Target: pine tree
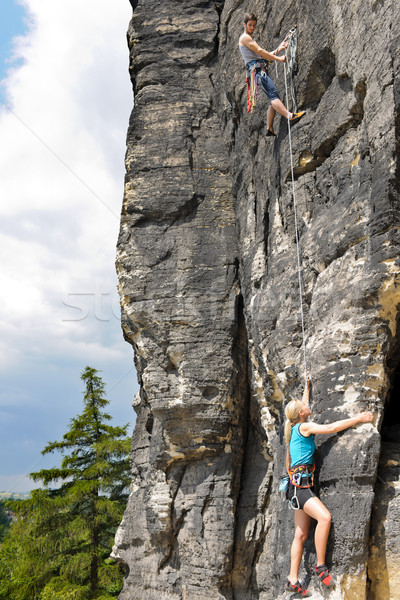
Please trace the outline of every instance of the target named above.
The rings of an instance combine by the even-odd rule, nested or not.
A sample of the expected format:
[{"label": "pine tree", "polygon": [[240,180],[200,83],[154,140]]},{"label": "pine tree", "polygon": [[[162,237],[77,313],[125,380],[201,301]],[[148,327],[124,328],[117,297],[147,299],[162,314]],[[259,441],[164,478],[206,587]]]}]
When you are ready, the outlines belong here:
[{"label": "pine tree", "polygon": [[[13,504],[18,516],[16,531],[21,537],[21,547],[14,549],[18,562],[8,574],[8,581],[18,578],[17,584],[3,591],[0,583],[0,597],[9,600],[86,600],[115,598],[121,588],[122,572],[118,564],[108,558],[110,553],[116,528],[121,520],[126,502],[130,477],[128,454],[130,445],[127,435],[127,427],[115,427],[110,425],[111,416],[102,410],[108,404],[104,392],[104,384],[94,368],[86,367],[81,376],[86,385],[83,412],[71,420],[69,429],[61,441],[49,443],[43,451],[44,455],[58,451],[63,454],[61,466],[42,470],[31,474],[32,479],[43,483],[47,488],[33,491],[30,499]],[[1,558],[7,549],[7,541],[15,542],[14,529],[0,551],[0,577],[6,575],[7,561]]]},{"label": "pine tree", "polygon": [[5,505],[4,501],[0,501],[0,543],[2,540],[6,535],[9,529],[10,523],[10,517],[5,507]]}]

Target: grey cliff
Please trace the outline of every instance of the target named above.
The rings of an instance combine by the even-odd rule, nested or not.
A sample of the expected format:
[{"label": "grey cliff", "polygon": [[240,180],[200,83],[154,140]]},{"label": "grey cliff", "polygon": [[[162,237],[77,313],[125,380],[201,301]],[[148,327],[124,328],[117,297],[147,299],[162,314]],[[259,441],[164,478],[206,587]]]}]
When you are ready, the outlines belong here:
[{"label": "grey cliff", "polygon": [[[329,599],[386,600],[400,599],[400,268],[399,146],[400,142],[400,8],[396,0],[255,1],[231,0],[131,0],[133,16],[128,32],[130,67],[135,101],[127,137],[126,178],[117,260],[124,337],[134,347],[140,390],[133,403],[138,416],[132,442],[132,488],[126,513],[117,534],[114,555],[127,564],[127,575],[120,600],[272,600],[285,597],[283,587],[288,571],[294,517],[278,490],[286,459],[283,432],[285,402],[302,394],[303,362],[293,203],[287,122],[276,116],[277,138],[266,138],[266,98],[259,96],[254,112],[247,114],[244,66],[237,46],[245,11],[258,13],[257,39],[271,51],[295,24],[299,39],[293,75],[296,103],[307,115],[291,129],[302,271],[306,355],[313,382],[312,406],[317,422],[328,422],[366,410],[374,411],[374,422],[320,440],[317,457],[319,495],[334,516],[327,557],[339,582]],[[310,537],[301,571],[311,573],[315,558]],[[271,72],[283,97],[285,87],[283,66]],[[323,597],[314,576],[309,585],[316,600]]]}]

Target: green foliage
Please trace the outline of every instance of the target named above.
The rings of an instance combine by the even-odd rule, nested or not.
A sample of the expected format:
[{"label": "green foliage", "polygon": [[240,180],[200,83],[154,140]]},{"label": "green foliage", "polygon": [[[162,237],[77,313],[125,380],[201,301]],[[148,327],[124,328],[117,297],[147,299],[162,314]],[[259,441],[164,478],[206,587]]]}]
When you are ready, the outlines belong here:
[{"label": "green foliage", "polygon": [[123,573],[121,567],[109,557],[116,529],[122,517],[126,502],[130,480],[129,455],[130,443],[127,437],[127,427],[115,427],[109,424],[111,416],[102,410],[108,403],[104,396],[104,385],[96,370],[88,367],[80,375],[86,386],[83,403],[84,411],[70,421],[70,426],[61,441],[48,443],[42,454],[61,452],[63,456],[61,466],[43,470],[31,474],[32,479],[43,483],[47,488],[34,490],[29,499],[10,503],[16,514],[17,518],[0,549],[0,600],[110,600],[117,596],[122,586]]},{"label": "green foliage", "polygon": [[78,587],[62,587],[59,589],[55,588],[51,581],[43,590],[40,596],[40,600],[85,600],[86,597],[83,593],[82,588]]},{"label": "green foliage", "polygon": [[0,542],[2,541],[7,534],[9,530],[10,524],[10,517],[8,512],[5,507],[5,503],[4,501],[0,501]]}]

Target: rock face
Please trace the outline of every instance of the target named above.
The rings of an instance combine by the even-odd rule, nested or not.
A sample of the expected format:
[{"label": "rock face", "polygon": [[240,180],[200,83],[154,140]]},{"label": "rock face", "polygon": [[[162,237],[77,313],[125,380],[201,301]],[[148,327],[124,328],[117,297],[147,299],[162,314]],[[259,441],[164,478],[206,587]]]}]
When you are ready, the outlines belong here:
[{"label": "rock face", "polygon": [[[116,537],[114,554],[126,563],[128,572],[120,600],[273,600],[281,596],[289,565],[294,516],[278,491],[285,455],[283,435],[285,401],[302,394],[303,358],[289,140],[286,120],[275,117],[276,138],[266,137],[267,98],[259,97],[254,112],[247,114],[243,63],[237,47],[245,11],[253,10],[259,17],[256,39],[271,51],[295,23],[298,37],[297,61],[292,74],[297,106],[308,113],[291,131],[303,295],[306,361],[313,380],[313,408],[318,422],[328,422],[372,409],[376,422],[332,436],[319,436],[317,457],[319,495],[334,517],[327,557],[339,583],[330,598],[382,600],[399,598],[400,545],[398,532],[399,498],[399,438],[392,434],[400,420],[400,333],[399,329],[400,271],[399,136],[400,132],[399,9],[395,0],[288,2],[185,0],[131,0],[133,16],[128,33],[135,104],[128,132],[127,173],[117,258],[124,336],[133,346],[141,391],[133,402],[138,416],[132,443],[133,484],[127,511]],[[315,558],[311,535],[305,551],[302,573],[311,573]],[[284,67],[271,65],[271,73],[284,101]],[[310,584],[315,599],[322,597],[314,577]],[[380,463],[381,435],[386,435]]]}]

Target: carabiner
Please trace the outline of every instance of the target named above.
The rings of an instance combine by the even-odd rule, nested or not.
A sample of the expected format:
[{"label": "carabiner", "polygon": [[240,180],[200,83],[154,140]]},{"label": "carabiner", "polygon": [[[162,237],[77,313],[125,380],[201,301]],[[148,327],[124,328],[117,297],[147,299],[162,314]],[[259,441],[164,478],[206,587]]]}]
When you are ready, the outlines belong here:
[{"label": "carabiner", "polygon": [[291,28],[286,36],[283,41],[285,42],[286,41],[292,37],[296,31],[296,27],[292,27],[294,28]]}]

